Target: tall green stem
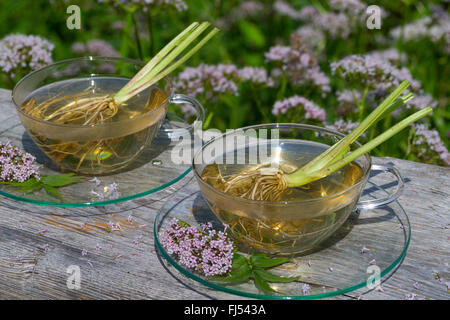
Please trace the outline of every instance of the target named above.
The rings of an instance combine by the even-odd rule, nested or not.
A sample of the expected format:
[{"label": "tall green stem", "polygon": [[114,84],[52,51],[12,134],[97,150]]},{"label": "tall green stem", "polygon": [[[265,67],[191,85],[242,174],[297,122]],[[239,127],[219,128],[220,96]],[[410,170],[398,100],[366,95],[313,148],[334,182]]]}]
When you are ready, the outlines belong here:
[{"label": "tall green stem", "polygon": [[398,107],[410,99],[412,98],[410,93],[399,99],[398,98],[405,89],[409,86],[409,82],[405,80],[370,114],[349,134],[315,158],[299,169],[300,174],[315,171],[323,168],[336,160],[340,156],[344,155],[345,149],[348,149],[351,144],[372,125],[376,122],[387,112],[391,112],[393,109]]},{"label": "tall green stem", "polygon": [[154,54],[154,40],[152,14],[150,10],[148,12],[147,19],[147,23],[149,36],[150,50],[150,56],[153,56]]},{"label": "tall green stem", "polygon": [[132,18],[134,29],[134,34],[137,46],[138,55],[140,60],[142,61],[144,60],[143,55],[142,47],[140,38],[139,33],[138,22],[137,24],[136,14],[134,13],[132,14]]},{"label": "tall green stem", "polygon": [[429,114],[434,110],[428,106],[403,120],[392,127],[375,138],[339,160],[326,167],[319,170],[307,173],[308,174],[303,173],[299,174],[298,170],[291,174],[287,174],[285,177],[289,187],[297,187],[325,177],[335,172],[364,154],[369,152],[373,149],[393,136],[405,128],[412,123]]}]

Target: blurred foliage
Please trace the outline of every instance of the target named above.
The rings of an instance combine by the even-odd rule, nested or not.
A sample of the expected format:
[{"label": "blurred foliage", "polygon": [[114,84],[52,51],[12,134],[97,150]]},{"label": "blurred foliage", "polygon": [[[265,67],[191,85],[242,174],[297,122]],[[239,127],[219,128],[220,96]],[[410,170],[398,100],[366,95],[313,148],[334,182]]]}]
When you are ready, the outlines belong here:
[{"label": "blurred foliage", "polygon": [[[39,35],[46,38],[55,45],[52,59],[56,61],[78,56],[69,49],[74,42],[85,42],[91,39],[102,39],[108,42],[124,57],[146,60],[169,40],[191,22],[205,20],[224,25],[223,31],[189,61],[187,65],[231,63],[239,67],[264,65],[264,53],[277,44],[288,45],[291,34],[301,26],[300,22],[275,13],[273,7],[274,0],[263,0],[258,2],[265,4],[265,9],[257,14],[248,16],[244,19],[235,19],[233,11],[242,1],[236,0],[186,0],[189,9],[180,12],[172,8],[156,7],[149,11],[141,10],[131,13],[111,5],[92,0],[1,0],[0,5],[0,39],[9,34],[17,33]],[[415,79],[420,81],[425,91],[433,96],[439,103],[432,117],[432,127],[437,128],[445,144],[449,146],[450,114],[448,98],[450,89],[450,71],[449,54],[441,51],[430,40],[424,39],[413,44],[403,43],[388,43],[408,55],[406,64]],[[386,48],[375,40],[381,35],[386,35],[393,28],[430,14],[430,4],[448,5],[441,1],[403,0],[399,1],[381,0],[375,3],[389,12],[389,16],[383,20],[381,30],[360,30],[346,39],[328,39],[323,50],[326,58],[320,61],[320,68],[329,75],[329,63],[351,54]],[[207,117],[209,126],[221,129],[239,127],[267,121],[257,110],[257,106],[251,102],[253,98],[242,99],[232,96],[221,96],[215,105],[205,105],[206,109],[215,116]],[[70,30],[66,27],[67,7],[73,4],[80,6],[82,15],[82,30]],[[275,95],[278,100],[283,98],[284,90],[268,89],[256,93],[263,107],[270,113]],[[376,152],[377,155],[387,155],[414,158],[406,155],[407,138],[404,142],[387,144]],[[317,8],[330,9],[326,0],[293,0],[288,2],[298,10],[307,5],[314,4]],[[336,99],[333,93],[322,99],[320,105],[327,110],[328,120],[333,121],[336,117],[332,107],[336,105]],[[256,92],[250,88],[241,88],[241,94],[251,98]],[[330,78],[332,89],[343,85],[340,82]],[[0,76],[0,88],[9,86]],[[314,96],[305,96],[314,100]]]}]

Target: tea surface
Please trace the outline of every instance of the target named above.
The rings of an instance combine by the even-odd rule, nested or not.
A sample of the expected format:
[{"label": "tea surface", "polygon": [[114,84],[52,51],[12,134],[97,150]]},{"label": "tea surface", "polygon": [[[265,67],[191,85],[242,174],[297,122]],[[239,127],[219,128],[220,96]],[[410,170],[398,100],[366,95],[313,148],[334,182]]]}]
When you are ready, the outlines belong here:
[{"label": "tea surface", "polygon": [[[218,206],[211,200],[207,199],[212,209],[223,223],[227,224],[233,236],[237,239],[259,250],[271,253],[279,251],[286,253],[294,253],[301,252],[326,238],[343,223],[351,212],[357,199],[354,192],[347,193],[343,191],[360,181],[363,176],[363,170],[357,163],[353,162],[334,173],[324,178],[298,188],[291,188],[282,195],[281,201],[298,201],[324,198],[324,201],[317,201],[316,209],[324,213],[314,218],[305,217],[314,213],[306,212],[313,209],[298,204],[298,210],[294,218],[290,215],[283,216],[282,208],[270,218],[270,213],[260,217],[254,217],[234,208],[229,209],[224,206]],[[313,142],[297,140],[282,140],[280,144],[281,153],[277,157],[275,165],[279,165],[282,170],[289,173],[301,167],[326,149],[325,145]],[[202,179],[215,188],[224,191],[226,187],[226,181],[232,177],[255,167],[255,165],[235,164],[214,164],[205,167],[202,172]],[[342,196],[329,200],[323,197],[343,193]],[[247,190],[244,185],[235,196],[239,196]],[[264,203],[261,203],[261,210],[264,211]],[[249,147],[246,152],[253,152]]]},{"label": "tea surface", "polygon": [[[91,128],[88,136],[82,131],[68,127],[51,127],[53,131],[47,130],[43,124],[38,130],[39,123],[35,127],[27,128],[34,141],[52,160],[66,168],[79,173],[90,174],[102,174],[116,171],[124,167],[134,158],[138,155],[148,141],[154,137],[164,117],[162,117],[153,123],[148,123],[146,127],[135,127],[135,121],[123,125],[109,130],[100,126],[85,126]],[[125,78],[111,77],[97,77],[91,78],[74,79],[57,82],[41,87],[30,94],[22,106],[22,110],[35,118],[42,119],[73,103],[83,99],[89,99],[112,95],[121,89],[129,80]],[[167,97],[165,93],[157,87],[151,87],[132,98],[124,104],[120,105],[116,114],[99,124],[106,124],[135,119],[155,108],[165,101]],[[83,125],[85,118],[81,117],[75,121],[71,121],[69,125]],[[46,108],[35,108],[35,106],[46,102],[53,102]],[[76,118],[76,103],[73,107]],[[76,132],[80,132],[79,137]]]}]

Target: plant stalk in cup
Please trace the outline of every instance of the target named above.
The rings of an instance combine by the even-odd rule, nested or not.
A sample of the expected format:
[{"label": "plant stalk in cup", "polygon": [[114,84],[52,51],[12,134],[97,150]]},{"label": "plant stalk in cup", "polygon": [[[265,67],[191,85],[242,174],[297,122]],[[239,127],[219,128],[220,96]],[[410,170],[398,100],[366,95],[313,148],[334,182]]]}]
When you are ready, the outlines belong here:
[{"label": "plant stalk in cup", "polygon": [[[95,133],[87,137],[78,137],[73,134],[64,137],[56,136],[50,132],[35,132],[29,130],[34,140],[49,157],[60,163],[67,162],[66,167],[74,171],[91,174],[101,174],[113,171],[129,162],[132,157],[139,153],[141,147],[132,148],[128,146],[144,146],[143,141],[148,141],[153,138],[165,115],[168,93],[157,87],[168,75],[183,64],[214,36],[220,30],[211,27],[209,22],[194,22],[172,40],[163,48],[138,72],[130,80],[122,77],[104,76],[96,75],[91,77],[71,79],[53,83],[35,91],[21,106],[22,111],[33,118],[60,125],[67,125],[69,131],[73,127],[98,128],[98,137]],[[101,125],[116,124],[124,120],[138,119],[142,115],[151,113],[155,114],[146,127],[141,124],[135,128],[130,123],[128,132],[119,136],[111,130],[111,138]]]},{"label": "plant stalk in cup", "polygon": [[279,201],[281,197],[285,192],[294,188],[302,187],[310,183],[328,176],[351,163],[363,154],[367,153],[405,128],[412,123],[418,120],[432,112],[432,108],[428,106],[406,118],[367,143],[355,150],[350,151],[350,146],[362,134],[385,115],[412,99],[411,92],[400,97],[409,85],[409,82],[405,80],[374,110],[349,134],[307,163],[293,172],[285,173],[282,168],[273,166],[269,163],[247,171],[238,174],[229,178],[226,184],[225,192],[231,193],[235,194],[237,190],[245,189],[245,192],[241,193],[241,197],[253,200]]}]

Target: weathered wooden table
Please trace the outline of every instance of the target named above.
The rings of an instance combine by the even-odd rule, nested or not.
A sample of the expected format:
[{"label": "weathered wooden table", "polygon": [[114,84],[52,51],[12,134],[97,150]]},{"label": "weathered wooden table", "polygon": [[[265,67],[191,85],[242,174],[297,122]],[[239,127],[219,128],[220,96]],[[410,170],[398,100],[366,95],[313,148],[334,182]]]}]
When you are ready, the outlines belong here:
[{"label": "weathered wooden table", "polygon": [[[155,249],[153,233],[153,222],[158,210],[169,196],[176,191],[182,193],[185,185],[195,183],[191,174],[164,190],[149,196],[119,204],[100,207],[76,208],[49,208],[15,201],[0,197],[0,299],[227,299],[240,299],[240,297],[216,291],[182,277],[177,271],[163,263],[162,258]],[[450,235],[448,228],[450,221],[450,168],[434,166],[389,158],[374,158],[375,163],[392,163],[400,170],[406,181],[405,189],[399,201],[408,215],[411,223],[412,237],[409,249],[401,265],[381,284],[384,291],[361,289],[333,299],[404,299],[413,292],[419,298],[448,299],[450,251]],[[0,129],[21,125],[10,98],[11,91],[0,89]],[[70,289],[67,284],[69,275],[68,266],[80,266],[81,274],[80,290]],[[107,225],[110,221],[121,224],[122,232],[108,232]]]}]

